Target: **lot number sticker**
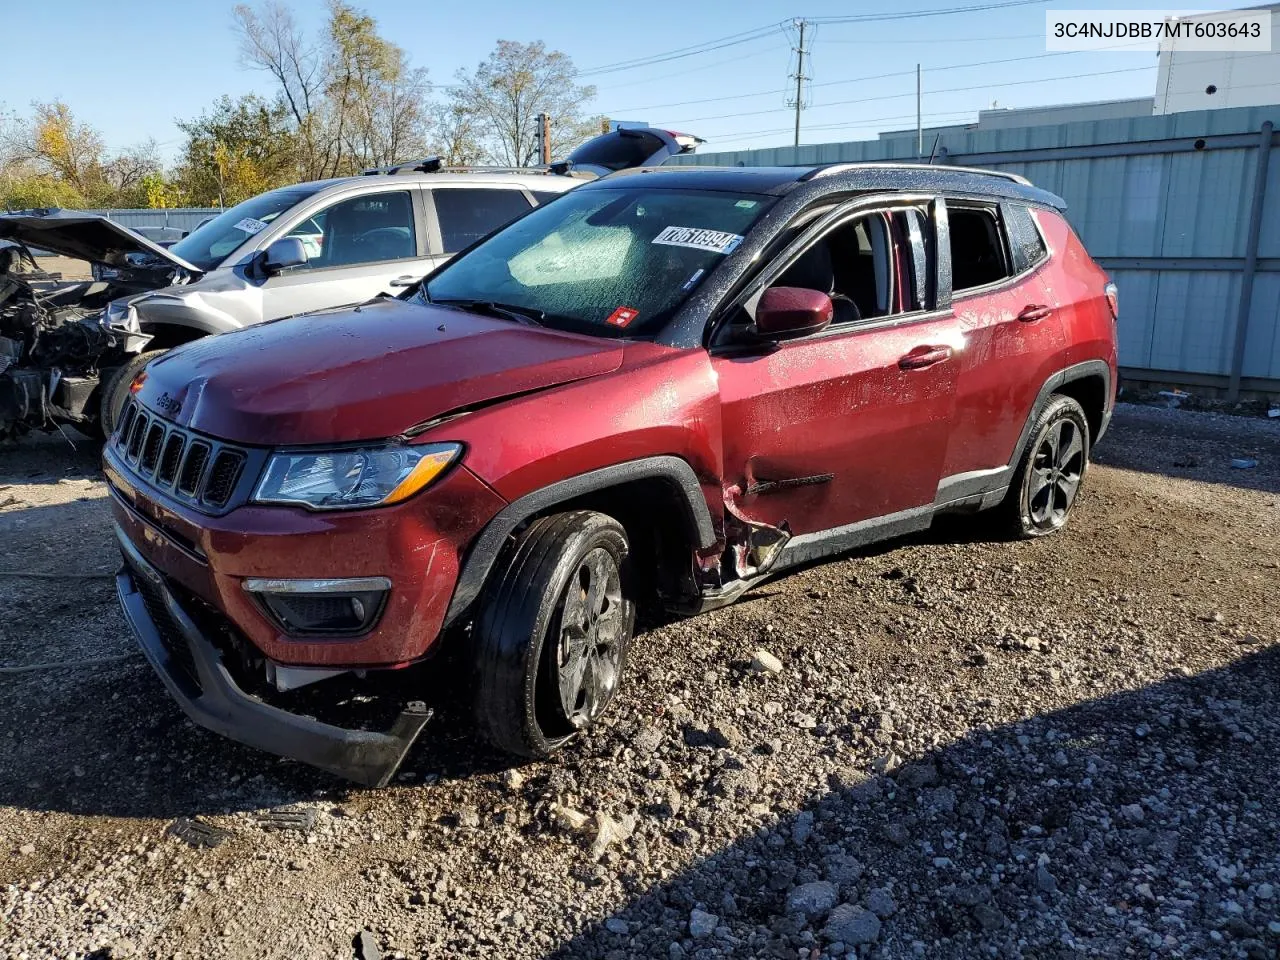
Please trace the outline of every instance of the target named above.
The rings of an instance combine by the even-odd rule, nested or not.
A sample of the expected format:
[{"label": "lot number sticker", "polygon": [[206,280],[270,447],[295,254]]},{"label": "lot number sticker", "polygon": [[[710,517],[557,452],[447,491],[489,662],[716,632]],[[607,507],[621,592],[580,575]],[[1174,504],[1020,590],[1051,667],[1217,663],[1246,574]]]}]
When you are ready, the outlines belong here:
[{"label": "lot number sticker", "polygon": [[236,229],[243,231],[251,235],[255,235],[265,229],[269,225],[265,222],[251,218],[245,218],[234,225]]},{"label": "lot number sticker", "polygon": [[739,246],[744,238],[740,235],[714,230],[681,226],[667,226],[652,240],[653,244],[677,246],[709,251],[721,254],[729,254]]}]

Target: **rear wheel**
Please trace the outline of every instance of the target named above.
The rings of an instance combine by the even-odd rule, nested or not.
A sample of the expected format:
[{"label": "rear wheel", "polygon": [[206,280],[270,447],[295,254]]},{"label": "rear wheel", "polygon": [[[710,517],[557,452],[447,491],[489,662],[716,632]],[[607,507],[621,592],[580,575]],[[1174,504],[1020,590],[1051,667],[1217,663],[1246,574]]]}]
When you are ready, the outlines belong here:
[{"label": "rear wheel", "polygon": [[625,668],[635,616],[625,530],[612,518],[596,512],[578,511],[537,519],[522,535],[494,573],[480,604],[472,641],[475,645],[475,713],[481,733],[497,747],[521,756],[546,757],[577,733],[594,724],[615,699]]},{"label": "rear wheel", "polygon": [[115,371],[100,388],[99,424],[104,437],[110,437],[113,432],[128,395],[128,388],[134,379],[149,362],[167,351],[161,349],[144,352],[133,357]]},{"label": "rear wheel", "polygon": [[1069,519],[1087,472],[1091,440],[1086,415],[1077,401],[1067,396],[1055,396],[1038,417],[1031,433],[1031,440],[1024,453],[1005,500],[998,509],[1001,524],[1010,536],[1025,538],[1047,535],[1062,529]]}]

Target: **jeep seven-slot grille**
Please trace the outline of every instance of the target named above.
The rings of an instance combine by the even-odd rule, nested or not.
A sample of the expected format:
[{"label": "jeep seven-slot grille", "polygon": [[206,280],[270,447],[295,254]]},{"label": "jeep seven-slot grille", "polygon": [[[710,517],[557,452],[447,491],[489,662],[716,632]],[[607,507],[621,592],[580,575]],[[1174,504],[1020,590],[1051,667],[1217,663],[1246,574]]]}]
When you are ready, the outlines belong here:
[{"label": "jeep seven-slot grille", "polygon": [[199,505],[217,509],[226,506],[235,492],[248,458],[247,451],[203,439],[147,411],[130,398],[123,410],[114,443],[131,470],[141,479]]}]

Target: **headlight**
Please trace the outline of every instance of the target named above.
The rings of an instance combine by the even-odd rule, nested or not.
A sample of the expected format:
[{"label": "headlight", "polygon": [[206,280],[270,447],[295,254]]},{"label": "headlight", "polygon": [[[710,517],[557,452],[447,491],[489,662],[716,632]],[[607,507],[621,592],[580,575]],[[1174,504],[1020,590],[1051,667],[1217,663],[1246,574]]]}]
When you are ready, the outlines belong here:
[{"label": "headlight", "polygon": [[407,499],[439,477],[462,454],[461,444],[400,445],[301,452],[277,452],[270,457],[265,472],[254,493],[253,500],[260,503],[298,504],[314,509],[347,509],[393,504]]}]

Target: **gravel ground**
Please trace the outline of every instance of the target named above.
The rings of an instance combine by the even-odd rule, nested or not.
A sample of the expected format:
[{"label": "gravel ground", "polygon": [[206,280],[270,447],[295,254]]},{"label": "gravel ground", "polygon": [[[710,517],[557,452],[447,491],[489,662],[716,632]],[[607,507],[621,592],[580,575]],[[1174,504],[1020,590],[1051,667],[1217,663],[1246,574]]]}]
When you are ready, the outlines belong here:
[{"label": "gravel ground", "polygon": [[[514,767],[467,737],[464,712],[439,664],[416,681],[440,710],[393,788],[351,791],[324,775],[226,742],[188,724],[131,645],[107,577],[115,562],[93,451],[55,436],[0,450],[0,888],[0,956],[126,958],[573,957],[1274,957],[1280,941],[1280,715],[1280,423],[1122,406],[1067,534],[1030,543],[991,542],[969,521],[784,577],[723,612],[649,628],[634,649],[632,680],[607,724],[554,762]],[[193,846],[168,832],[181,817],[225,831],[216,847]],[[1250,470],[1229,467],[1238,456],[1260,461]]]}]

